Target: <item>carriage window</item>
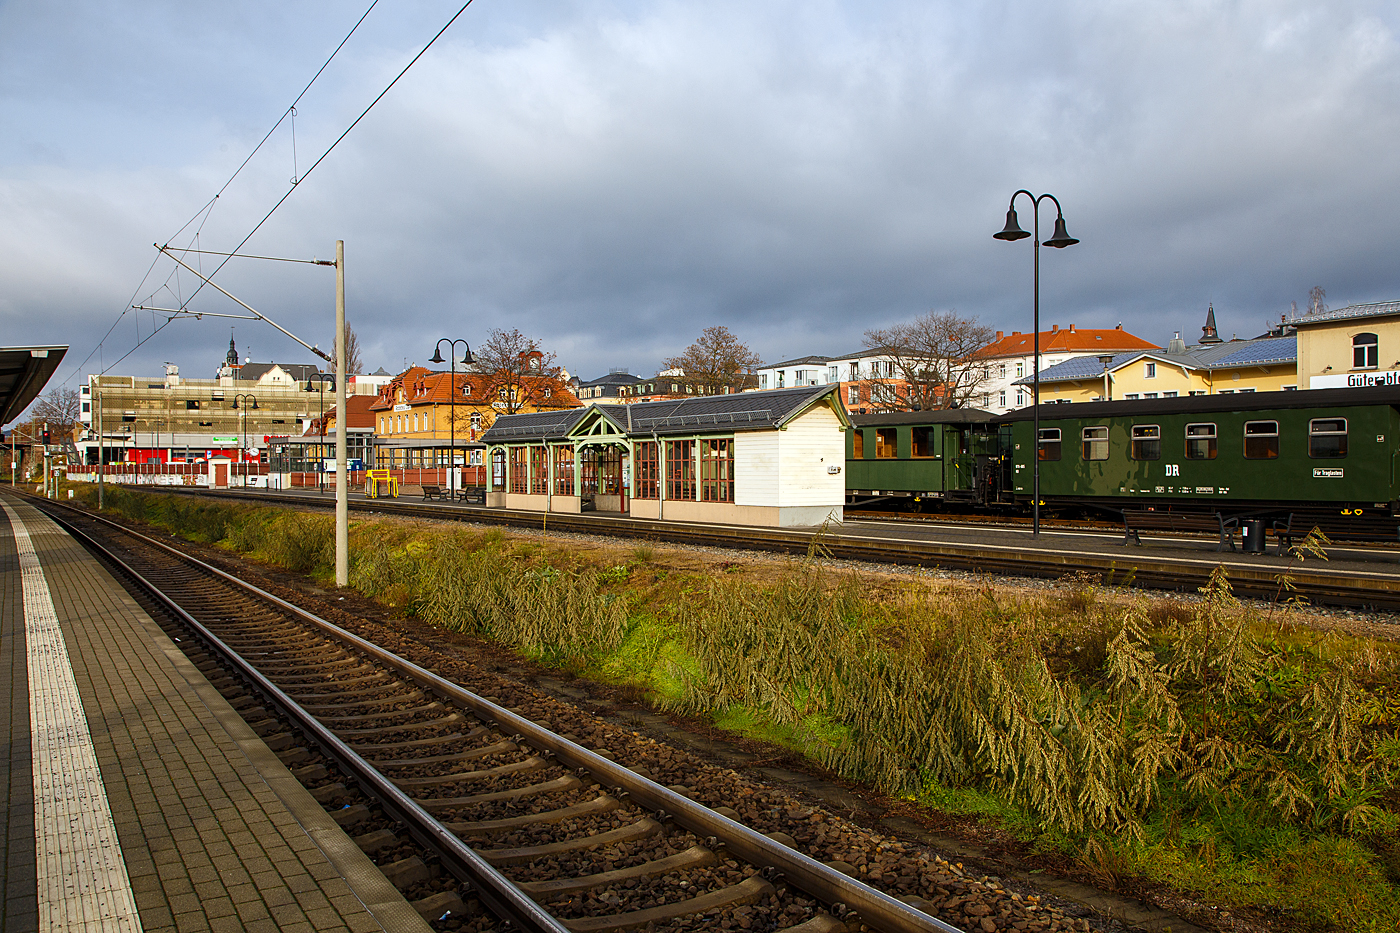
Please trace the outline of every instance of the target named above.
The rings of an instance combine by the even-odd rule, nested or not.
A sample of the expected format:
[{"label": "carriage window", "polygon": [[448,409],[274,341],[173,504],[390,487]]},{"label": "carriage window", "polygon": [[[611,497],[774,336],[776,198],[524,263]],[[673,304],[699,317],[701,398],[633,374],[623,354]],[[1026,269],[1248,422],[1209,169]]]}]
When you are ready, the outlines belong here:
[{"label": "carriage window", "polygon": [[1082,456],[1084,460],[1089,461],[1107,460],[1109,451],[1108,436],[1108,429],[1105,425],[1096,427],[1089,427],[1082,429]]},{"label": "carriage window", "polygon": [[1373,333],[1360,333],[1353,338],[1353,369],[1373,369],[1378,368],[1378,336]]},{"label": "carriage window", "polygon": [[926,426],[916,426],[911,429],[912,441],[912,458],[930,458],[934,456],[933,428]]},{"label": "carriage window", "polygon": [[1155,461],[1161,459],[1161,430],[1159,425],[1134,425],[1132,429],[1131,455],[1132,459],[1145,461],[1150,460]]},{"label": "carriage window", "polygon": [[858,428],[852,430],[853,449],[852,456],[853,459],[864,459],[864,431]]},{"label": "carriage window", "polygon": [[1330,418],[1328,419],[1312,419],[1309,423],[1309,457],[1322,459],[1347,457],[1347,420],[1343,418]]},{"label": "carriage window", "polygon": [[1061,446],[1062,442],[1061,429],[1055,428],[1046,428],[1039,431],[1038,459],[1042,461],[1061,461]]},{"label": "carriage window", "polygon": [[1194,460],[1216,459],[1217,454],[1217,426],[1213,423],[1187,424],[1185,433],[1186,439],[1185,459]]},{"label": "carriage window", "polygon": [[1249,421],[1244,424],[1244,458],[1249,459],[1276,459],[1279,455],[1279,440],[1278,423],[1274,421]]},{"label": "carriage window", "polygon": [[892,428],[876,430],[876,458],[893,458],[897,457],[896,448],[897,429]]}]

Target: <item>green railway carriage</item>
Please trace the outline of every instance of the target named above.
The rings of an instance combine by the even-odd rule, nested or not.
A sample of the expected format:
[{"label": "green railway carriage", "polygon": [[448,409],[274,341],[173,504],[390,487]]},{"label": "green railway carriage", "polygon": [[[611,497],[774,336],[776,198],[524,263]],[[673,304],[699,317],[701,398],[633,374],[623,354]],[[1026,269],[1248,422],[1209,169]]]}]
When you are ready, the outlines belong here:
[{"label": "green railway carriage", "polygon": [[1009,434],[991,413],[971,408],[932,411],[887,413],[851,416],[852,425],[847,437],[846,469],[847,505],[856,506],[889,501],[913,511],[943,503],[988,504],[986,497],[1004,485],[996,480],[1003,466]]},{"label": "green railway carriage", "polygon": [[1024,408],[1003,418],[1011,427],[1012,490],[1018,502],[1029,503],[1032,493],[1033,450],[1039,450],[1041,498],[1048,505],[1075,503],[1107,510],[1146,508],[1244,513],[1272,510],[1319,516],[1396,515],[1400,491],[1400,387],[1238,394],[1041,406],[1039,443],[1033,441],[1033,411]]}]

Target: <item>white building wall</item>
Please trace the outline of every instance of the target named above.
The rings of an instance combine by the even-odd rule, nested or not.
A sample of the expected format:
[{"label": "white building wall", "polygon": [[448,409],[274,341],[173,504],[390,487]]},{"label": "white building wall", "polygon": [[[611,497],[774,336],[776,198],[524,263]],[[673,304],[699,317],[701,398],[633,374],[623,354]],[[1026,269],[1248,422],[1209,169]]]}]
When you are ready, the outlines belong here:
[{"label": "white building wall", "polygon": [[762,431],[736,432],[734,439],[735,468],[735,505],[773,506],[778,503],[779,476],[779,431]]},{"label": "white building wall", "polygon": [[[819,405],[788,424],[784,430],[769,433],[777,436],[779,485],[775,502],[781,508],[800,506],[823,506],[842,507],[845,499],[844,455],[845,451],[845,438],[839,418],[827,405]],[[838,467],[836,473],[827,471],[830,466]]]}]

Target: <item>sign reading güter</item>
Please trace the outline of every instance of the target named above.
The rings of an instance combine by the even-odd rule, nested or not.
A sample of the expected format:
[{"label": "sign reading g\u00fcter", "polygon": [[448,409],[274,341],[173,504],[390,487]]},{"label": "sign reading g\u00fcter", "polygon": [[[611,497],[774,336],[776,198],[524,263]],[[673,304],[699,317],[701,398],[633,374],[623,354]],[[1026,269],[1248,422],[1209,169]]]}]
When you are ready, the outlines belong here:
[{"label": "sign reading g\u00fcter", "polygon": [[1338,388],[1364,388],[1378,386],[1400,386],[1400,369],[1382,372],[1373,372],[1338,374],[1312,377],[1309,383],[1311,389]]}]

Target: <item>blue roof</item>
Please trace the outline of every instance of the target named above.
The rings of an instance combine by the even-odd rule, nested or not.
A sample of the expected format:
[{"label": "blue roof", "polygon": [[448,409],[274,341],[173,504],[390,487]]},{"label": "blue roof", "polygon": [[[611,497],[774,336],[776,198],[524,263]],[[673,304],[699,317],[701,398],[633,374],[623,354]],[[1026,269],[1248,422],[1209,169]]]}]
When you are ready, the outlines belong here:
[{"label": "blue roof", "polygon": [[1297,340],[1295,335],[1284,337],[1251,341],[1247,345],[1213,361],[1211,365],[1215,368],[1276,362],[1292,362],[1297,360]]},{"label": "blue roof", "polygon": [[[1083,356],[1069,359],[1040,371],[1040,382],[1080,380],[1103,377],[1104,365],[1097,356]],[[1109,365],[1110,370],[1149,351],[1135,350],[1115,355]],[[1030,384],[1033,378],[1028,376],[1018,381],[1014,384]]]}]

